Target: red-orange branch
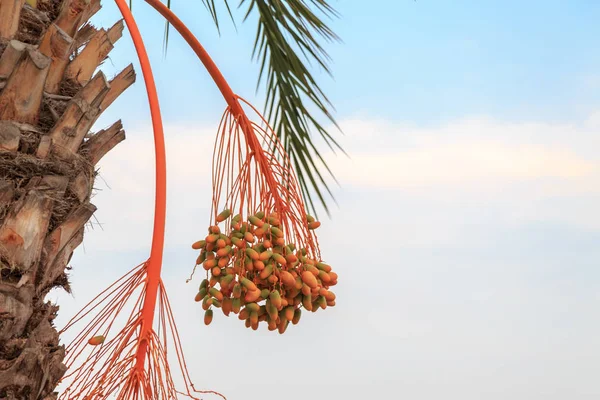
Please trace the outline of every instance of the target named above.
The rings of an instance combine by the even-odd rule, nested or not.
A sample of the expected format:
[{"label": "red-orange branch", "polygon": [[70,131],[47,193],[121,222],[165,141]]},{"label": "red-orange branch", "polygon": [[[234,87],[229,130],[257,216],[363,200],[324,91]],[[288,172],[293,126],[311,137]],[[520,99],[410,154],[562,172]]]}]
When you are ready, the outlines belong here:
[{"label": "red-orange branch", "polygon": [[157,92],[155,83],[149,59],[139,30],[131,12],[127,5],[126,0],[115,0],[129,30],[140,62],[149,102],[155,145],[155,153],[156,185],[154,223],[151,252],[147,268],[147,284],[143,307],[141,313],[142,321],[139,346],[136,355],[136,370],[143,371],[146,352],[153,325],[163,256],[166,210],[166,163],[165,144],[163,128]]},{"label": "red-orange branch", "polygon": [[[262,172],[266,179],[271,191],[276,194],[277,188],[277,181],[265,157],[258,139],[255,134],[251,123],[249,119],[238,101],[238,97],[233,91],[216,65],[207,52],[193,34],[181,20],[166,6],[158,0],[144,0],[150,5],[158,11],[182,36],[197,55],[213,79],[226,101],[233,114],[238,121],[250,148],[260,167]],[[276,208],[283,212],[282,205],[278,196],[275,196]]]}]

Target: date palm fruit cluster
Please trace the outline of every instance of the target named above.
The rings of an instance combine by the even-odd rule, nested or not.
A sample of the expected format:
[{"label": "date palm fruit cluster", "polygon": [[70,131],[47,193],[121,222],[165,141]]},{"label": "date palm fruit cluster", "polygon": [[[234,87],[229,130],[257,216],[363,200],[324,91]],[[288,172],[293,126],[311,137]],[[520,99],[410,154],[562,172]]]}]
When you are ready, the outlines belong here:
[{"label": "date palm fruit cluster", "polygon": [[[192,249],[201,250],[195,265],[201,265],[207,272],[207,277],[200,285],[195,301],[202,302],[202,306],[205,311],[204,321],[207,326],[213,319],[213,308],[220,308],[226,316],[233,312],[241,320],[245,321],[246,327],[257,330],[260,322],[265,322],[269,330],[284,333],[290,322],[297,325],[301,316],[301,308],[312,312],[335,305],[335,294],[328,289],[337,283],[337,274],[331,270],[330,266],[309,256],[309,252],[304,248],[298,249],[291,243],[286,243],[282,225],[277,214],[260,212],[248,217],[246,222],[239,213],[227,223],[228,232],[222,232],[218,225],[231,217],[231,210],[225,210],[217,216],[215,225],[209,227],[206,238],[193,244]],[[308,215],[306,221],[309,229],[317,229],[321,224]]]}]

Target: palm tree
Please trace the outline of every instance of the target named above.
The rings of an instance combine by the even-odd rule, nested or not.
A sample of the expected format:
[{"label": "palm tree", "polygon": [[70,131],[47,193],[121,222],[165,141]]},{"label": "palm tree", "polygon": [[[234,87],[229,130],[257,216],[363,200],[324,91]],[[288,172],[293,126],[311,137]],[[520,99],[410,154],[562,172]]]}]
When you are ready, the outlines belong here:
[{"label": "palm tree", "polygon": [[[90,129],[103,111],[136,80],[132,64],[110,80],[97,69],[121,36],[124,26],[121,20],[108,29],[97,29],[87,22],[100,8],[100,0],[0,0],[0,399],[53,399],[55,386],[66,371],[63,362],[65,352],[53,323],[59,307],[43,299],[51,289],[59,287],[70,290],[66,272],[73,252],[83,240],[84,226],[96,209],[90,201],[98,161],[126,137],[120,120],[109,127],[90,134]],[[261,65],[259,84],[264,76],[267,93],[266,114],[283,143],[296,169],[305,198],[314,210],[311,192],[326,208],[324,192],[330,192],[320,171],[327,167],[308,132],[316,130],[331,148],[340,147],[307,108],[311,102],[331,121],[330,104],[305,65],[312,60],[327,71],[327,56],[320,44],[321,40],[333,40],[337,38],[316,13],[332,17],[336,12],[323,0],[241,0],[240,5],[248,6],[246,16],[257,14],[259,20],[254,52]],[[214,0],[203,0],[218,27],[219,21]]]}]

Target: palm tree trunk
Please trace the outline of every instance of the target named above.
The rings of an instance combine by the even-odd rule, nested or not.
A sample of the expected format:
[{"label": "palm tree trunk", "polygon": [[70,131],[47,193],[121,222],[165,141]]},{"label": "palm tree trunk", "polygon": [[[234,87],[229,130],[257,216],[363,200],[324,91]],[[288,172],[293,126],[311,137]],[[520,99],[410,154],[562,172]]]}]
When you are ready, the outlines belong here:
[{"label": "palm tree trunk", "polygon": [[53,323],[59,307],[43,299],[51,289],[61,287],[69,291],[67,267],[74,250],[83,240],[84,227],[96,208],[89,202],[95,175],[95,165],[109,151],[125,138],[120,120],[104,130],[89,135],[89,130],[102,112],[128,87],[135,81],[135,74],[131,65],[109,82],[102,72],[94,73],[123,32],[122,20],[107,30],[95,28],[86,21],[101,8],[98,0],[0,0],[0,399],[56,399],[55,387],[65,372],[63,361],[65,352]]}]

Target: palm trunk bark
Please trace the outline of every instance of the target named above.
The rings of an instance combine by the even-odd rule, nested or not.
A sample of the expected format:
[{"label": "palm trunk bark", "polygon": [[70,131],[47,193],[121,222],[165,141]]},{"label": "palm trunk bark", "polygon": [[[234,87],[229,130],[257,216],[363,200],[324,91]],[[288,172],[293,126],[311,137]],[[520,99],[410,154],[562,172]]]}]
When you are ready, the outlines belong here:
[{"label": "palm trunk bark", "polygon": [[59,307],[45,300],[46,294],[53,288],[61,287],[69,291],[67,272],[70,258],[83,239],[85,225],[96,209],[89,201],[96,173],[95,166],[102,157],[126,137],[120,121],[105,129],[89,135],[90,129],[101,113],[136,79],[131,65],[109,82],[102,72],[95,72],[120,37],[123,29],[122,20],[107,30],[95,28],[87,22],[101,7],[98,0],[0,0],[0,399],[56,399],[55,387],[65,372],[64,359],[65,351],[53,322]]}]

